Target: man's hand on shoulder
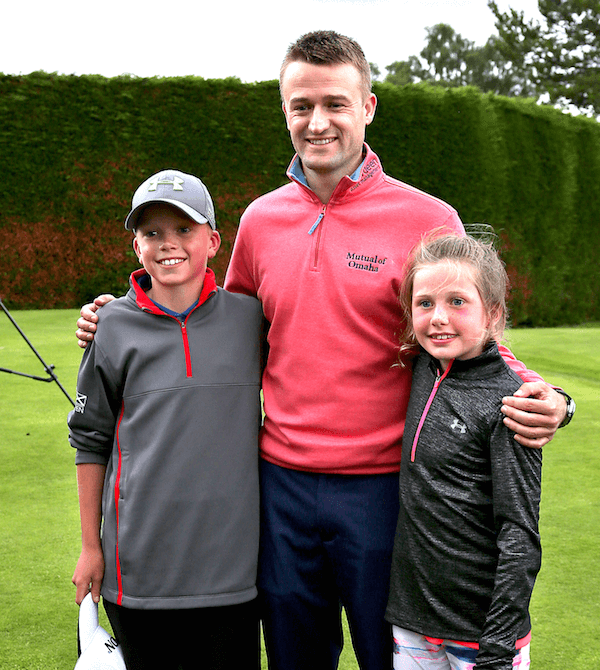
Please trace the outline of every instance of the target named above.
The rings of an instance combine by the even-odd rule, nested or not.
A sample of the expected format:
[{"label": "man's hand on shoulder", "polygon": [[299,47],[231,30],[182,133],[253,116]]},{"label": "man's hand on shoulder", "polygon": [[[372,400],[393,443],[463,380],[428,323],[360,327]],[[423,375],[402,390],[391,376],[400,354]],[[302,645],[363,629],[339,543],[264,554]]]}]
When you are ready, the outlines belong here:
[{"label": "man's hand on shoulder", "polygon": [[81,308],[80,317],[77,321],[77,326],[76,335],[79,347],[84,348],[94,339],[94,334],[96,331],[96,325],[98,321],[97,310],[109,302],[116,298],[110,294],[104,294],[95,298],[94,302],[85,305]]},{"label": "man's hand on shoulder", "polygon": [[557,430],[563,422],[566,416],[567,408],[566,398],[544,382],[529,382],[524,384],[511,396],[503,398],[502,411],[505,415],[504,422],[507,427],[516,433],[515,438],[522,445],[536,448],[540,448],[552,440]]}]

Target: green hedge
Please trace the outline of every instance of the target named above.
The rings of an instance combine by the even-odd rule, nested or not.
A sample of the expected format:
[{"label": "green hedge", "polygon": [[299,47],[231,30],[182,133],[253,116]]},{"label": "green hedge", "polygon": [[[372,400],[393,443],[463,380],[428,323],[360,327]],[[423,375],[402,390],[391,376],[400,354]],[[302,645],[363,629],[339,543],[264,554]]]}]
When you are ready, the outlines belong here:
[{"label": "green hedge", "polygon": [[526,101],[483,94],[472,88],[444,89],[413,85],[400,89],[386,86],[378,89],[379,105],[378,118],[369,131],[369,140],[381,156],[387,172],[438,196],[454,205],[465,223],[491,223],[501,238],[503,255],[512,283],[511,306],[514,324],[541,326],[569,324],[598,319],[600,312],[597,296],[600,277],[600,125],[594,121],[568,116],[556,110]]},{"label": "green hedge", "polygon": [[[4,262],[0,271],[0,297],[12,308],[76,307],[101,292],[123,293],[136,260],[130,249],[130,236],[121,226],[134,190],[146,176],[165,167],[174,167],[200,175],[213,194],[224,244],[213,266],[222,281],[241,212],[253,198],[286,182],[285,170],[292,154],[275,81],[246,85],[235,79],[211,80],[190,77],[160,79],[81,77],[35,73],[21,77],[0,75],[0,165],[3,182],[0,213],[0,245]],[[482,94],[470,88],[448,90],[420,85],[401,88],[380,84],[375,86],[379,102],[375,122],[369,127],[367,139],[380,156],[386,172],[453,203],[466,223],[485,222],[492,224],[500,236],[513,288],[513,322],[518,324],[555,325],[600,319],[600,308],[593,288],[599,284],[600,125],[590,120],[573,118],[529,102]]]}]

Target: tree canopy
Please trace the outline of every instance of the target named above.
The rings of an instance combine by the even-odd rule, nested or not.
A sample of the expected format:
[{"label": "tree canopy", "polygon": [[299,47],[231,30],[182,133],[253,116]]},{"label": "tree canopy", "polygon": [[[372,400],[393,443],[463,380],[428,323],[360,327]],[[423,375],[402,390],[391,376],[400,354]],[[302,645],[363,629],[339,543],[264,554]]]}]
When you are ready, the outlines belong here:
[{"label": "tree canopy", "polygon": [[505,57],[497,36],[491,36],[484,46],[478,46],[454,31],[450,25],[441,23],[427,29],[427,42],[419,57],[413,55],[406,61],[398,61],[386,67],[388,74],[384,81],[398,85],[425,81],[433,84],[452,87],[470,85],[476,86],[483,91],[510,96],[530,96],[535,93],[526,71],[517,67]]},{"label": "tree canopy", "polygon": [[524,13],[512,9],[502,14],[494,0],[489,0],[488,5],[496,17],[496,27],[499,33],[499,42],[503,56],[528,70],[539,94],[548,94],[550,102],[563,106],[572,105],[589,114],[600,115],[600,0],[539,0],[538,7],[543,19],[541,23],[525,19]]},{"label": "tree canopy", "polygon": [[501,13],[495,0],[489,0],[488,5],[496,18],[497,35],[492,35],[482,47],[456,33],[450,25],[441,23],[427,29],[426,45],[418,56],[411,56],[405,61],[397,61],[387,66],[386,82],[399,85],[424,81],[437,85],[449,87],[472,85],[483,91],[504,95],[540,98],[563,107],[574,106],[584,113],[596,115],[600,114],[600,0],[538,0],[542,22],[525,19],[524,12],[511,9]]}]

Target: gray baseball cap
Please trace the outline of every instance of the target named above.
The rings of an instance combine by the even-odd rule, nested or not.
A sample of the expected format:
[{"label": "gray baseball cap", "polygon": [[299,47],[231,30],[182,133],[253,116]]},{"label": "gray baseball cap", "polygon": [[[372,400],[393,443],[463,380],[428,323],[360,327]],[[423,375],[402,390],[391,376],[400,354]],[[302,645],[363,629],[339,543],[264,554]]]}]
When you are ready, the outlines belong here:
[{"label": "gray baseball cap", "polygon": [[207,223],[216,231],[216,223],[213,203],[207,188],[201,180],[196,176],[172,169],[167,169],[155,174],[147,179],[137,188],[132,199],[132,208],[125,221],[125,229],[134,230],[139,216],[145,207],[151,204],[160,203],[165,203],[176,207],[197,223],[201,224]]}]

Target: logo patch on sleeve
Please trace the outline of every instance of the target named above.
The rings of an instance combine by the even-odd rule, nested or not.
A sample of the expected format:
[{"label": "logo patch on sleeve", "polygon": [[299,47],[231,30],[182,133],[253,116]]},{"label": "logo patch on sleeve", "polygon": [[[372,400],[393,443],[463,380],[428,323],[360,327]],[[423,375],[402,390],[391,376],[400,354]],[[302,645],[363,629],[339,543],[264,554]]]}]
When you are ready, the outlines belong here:
[{"label": "logo patch on sleeve", "polygon": [[78,392],[77,391],[76,396],[75,412],[84,413],[87,400],[87,396]]}]

